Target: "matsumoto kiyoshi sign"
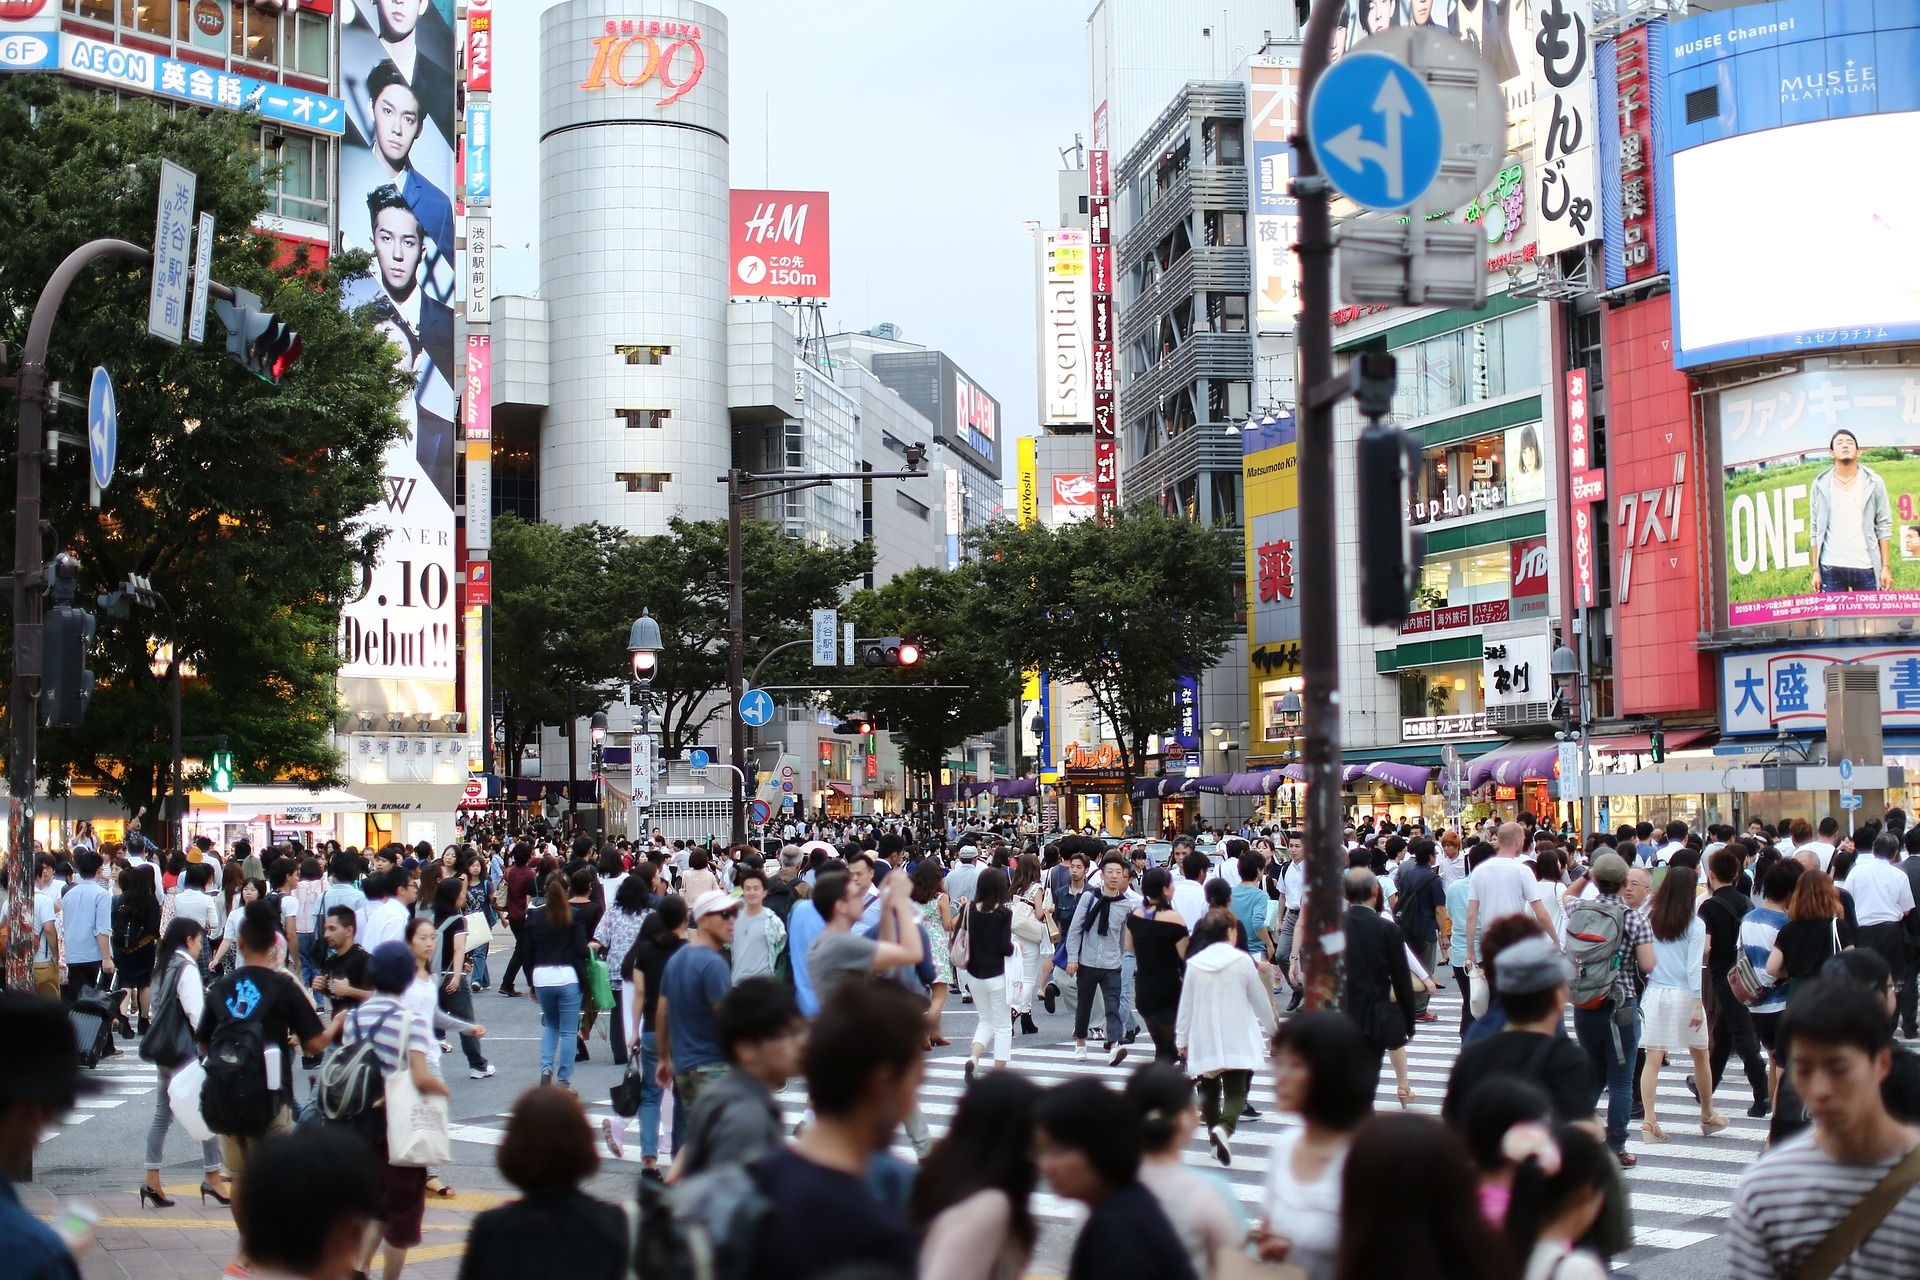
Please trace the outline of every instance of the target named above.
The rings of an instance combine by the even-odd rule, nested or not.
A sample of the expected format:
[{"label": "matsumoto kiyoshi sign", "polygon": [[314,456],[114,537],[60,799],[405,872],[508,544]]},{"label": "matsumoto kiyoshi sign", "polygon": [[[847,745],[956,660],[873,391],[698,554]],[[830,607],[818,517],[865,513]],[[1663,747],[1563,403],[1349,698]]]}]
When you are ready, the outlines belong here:
[{"label": "matsumoto kiyoshi sign", "polygon": [[1920,612],[1920,370],[1894,367],[1842,368],[1797,373],[1729,389],[1715,396],[1721,442],[1729,625],[1749,626],[1821,617],[1909,616]]}]

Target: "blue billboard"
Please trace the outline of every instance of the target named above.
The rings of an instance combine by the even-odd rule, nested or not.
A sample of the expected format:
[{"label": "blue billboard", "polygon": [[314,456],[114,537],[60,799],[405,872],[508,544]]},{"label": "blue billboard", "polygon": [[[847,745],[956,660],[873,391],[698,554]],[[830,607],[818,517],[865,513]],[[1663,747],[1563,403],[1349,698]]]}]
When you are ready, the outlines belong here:
[{"label": "blue billboard", "polygon": [[1920,0],[1787,0],[1700,15],[1668,23],[1661,33],[1665,108],[1656,123],[1661,246],[1671,261],[1676,366],[1683,368],[1785,353],[1810,354],[1852,346],[1920,339],[1920,168],[1911,163],[1920,150]]}]

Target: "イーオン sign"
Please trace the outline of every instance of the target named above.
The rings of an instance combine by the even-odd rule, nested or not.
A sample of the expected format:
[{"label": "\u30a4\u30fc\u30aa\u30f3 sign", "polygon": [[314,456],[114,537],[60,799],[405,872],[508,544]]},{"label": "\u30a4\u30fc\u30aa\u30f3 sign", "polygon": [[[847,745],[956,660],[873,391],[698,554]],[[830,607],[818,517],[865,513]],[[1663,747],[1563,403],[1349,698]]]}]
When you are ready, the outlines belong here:
[{"label": "\u30a4\u30fc\u30aa\u30f3 sign", "polygon": [[700,82],[707,64],[699,25],[654,19],[609,19],[604,34],[594,39],[594,59],[587,76],[579,85],[580,90],[601,90],[611,86],[634,89],[655,81],[667,92],[655,105],[664,108],[689,93]]}]

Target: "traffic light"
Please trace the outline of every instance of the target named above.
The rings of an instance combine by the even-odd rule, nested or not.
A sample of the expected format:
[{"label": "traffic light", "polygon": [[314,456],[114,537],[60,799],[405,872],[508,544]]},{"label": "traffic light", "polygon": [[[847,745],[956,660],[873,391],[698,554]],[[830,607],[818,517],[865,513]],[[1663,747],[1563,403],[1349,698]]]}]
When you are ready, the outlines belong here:
[{"label": "traffic light", "polygon": [[913,667],[921,661],[922,649],[916,644],[896,636],[868,640],[861,643],[862,663],[869,668],[888,667]]},{"label": "traffic light", "polygon": [[1662,763],[1665,758],[1665,750],[1664,729],[1656,726],[1650,733],[1650,759],[1654,764]]},{"label": "traffic light", "polygon": [[90,646],[95,635],[96,621],[92,614],[75,606],[62,604],[48,610],[44,619],[43,669],[40,696],[42,724],[52,727],[74,727],[82,724],[94,684],[94,674],[86,665]]},{"label": "traffic light", "polygon": [[862,736],[872,732],[874,728],[874,717],[862,712],[848,713],[846,718],[835,725],[833,733],[841,736]]},{"label": "traffic light", "polygon": [[233,758],[231,752],[223,750],[215,750],[211,760],[209,791],[216,793],[229,793],[233,787]]},{"label": "traffic light", "polygon": [[303,347],[300,335],[266,308],[260,297],[246,290],[235,289],[235,301],[216,300],[215,309],[228,332],[228,354],[264,381],[277,384],[301,357]]},{"label": "traffic light", "polygon": [[1413,529],[1409,517],[1409,483],[1421,461],[1421,452],[1407,433],[1377,420],[1363,430],[1358,445],[1358,510],[1361,562],[1361,614],[1370,625],[1399,625],[1408,616],[1424,557],[1425,534]]}]

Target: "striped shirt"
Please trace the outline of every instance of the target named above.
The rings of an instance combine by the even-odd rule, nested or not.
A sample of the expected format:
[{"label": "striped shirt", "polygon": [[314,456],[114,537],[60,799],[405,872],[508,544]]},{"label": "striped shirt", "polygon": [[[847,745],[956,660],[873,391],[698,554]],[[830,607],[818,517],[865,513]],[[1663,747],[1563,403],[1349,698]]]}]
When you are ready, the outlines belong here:
[{"label": "striped shirt", "polygon": [[[416,1050],[426,1055],[430,1062],[437,1058],[437,1047],[431,1039],[429,1024],[417,1016],[412,1016],[399,998],[388,994],[375,994],[349,1013],[341,1043],[352,1044],[371,1039],[381,1062],[383,1074],[390,1075],[401,1068],[406,1050]],[[403,1027],[407,1039],[403,1050],[402,1042]]]},{"label": "striped shirt", "polygon": [[[1768,1276],[1791,1280],[1809,1253],[1898,1162],[1898,1156],[1870,1165],[1842,1164],[1817,1147],[1811,1130],[1765,1152],[1741,1177],[1732,1208],[1728,1247],[1730,1275],[1757,1280]],[[1909,1280],[1920,1275],[1920,1187],[1910,1191],[1860,1247],[1832,1273],[1832,1280]]]}]

